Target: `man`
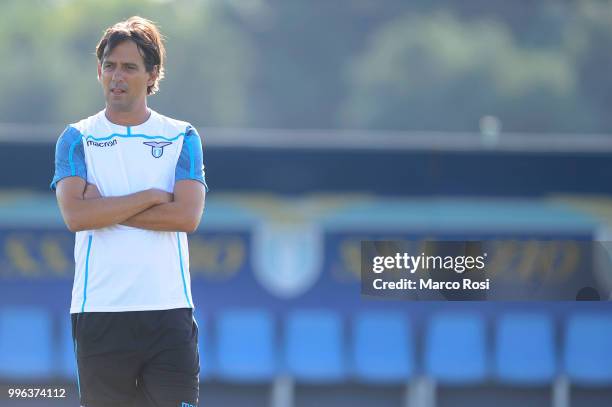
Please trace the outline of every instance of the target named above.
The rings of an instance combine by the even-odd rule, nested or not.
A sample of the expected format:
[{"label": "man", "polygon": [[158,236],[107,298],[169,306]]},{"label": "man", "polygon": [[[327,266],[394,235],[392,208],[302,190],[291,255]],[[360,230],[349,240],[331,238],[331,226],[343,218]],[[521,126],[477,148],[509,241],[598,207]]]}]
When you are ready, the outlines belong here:
[{"label": "man", "polygon": [[159,31],[153,23],[140,17],[133,17],[107,29],[96,48],[98,76],[107,103],[104,110],[67,127],[56,144],[55,173],[51,186],[55,190],[61,212],[68,229],[76,233],[75,244],[76,265],[71,307],[72,329],[77,361],[81,405],[86,407],[135,405],[184,407],[197,405],[199,394],[199,357],[197,349],[197,326],[194,321],[190,284],[188,248],[186,232],[192,232],[198,227],[203,210],[206,190],[202,161],[202,147],[199,135],[190,124],[163,116],[147,107],[147,96],[155,93],[164,74],[164,48]]}]

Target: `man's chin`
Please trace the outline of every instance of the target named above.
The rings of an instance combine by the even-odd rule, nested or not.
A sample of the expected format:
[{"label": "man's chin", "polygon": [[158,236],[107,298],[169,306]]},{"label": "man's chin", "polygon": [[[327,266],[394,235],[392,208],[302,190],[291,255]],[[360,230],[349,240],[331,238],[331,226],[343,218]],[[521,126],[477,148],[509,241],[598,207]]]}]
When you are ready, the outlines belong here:
[{"label": "man's chin", "polygon": [[124,101],[120,101],[114,100],[110,99],[112,100],[107,100],[107,108],[108,108],[113,111],[118,112],[127,112],[131,111],[131,105],[128,103]]}]

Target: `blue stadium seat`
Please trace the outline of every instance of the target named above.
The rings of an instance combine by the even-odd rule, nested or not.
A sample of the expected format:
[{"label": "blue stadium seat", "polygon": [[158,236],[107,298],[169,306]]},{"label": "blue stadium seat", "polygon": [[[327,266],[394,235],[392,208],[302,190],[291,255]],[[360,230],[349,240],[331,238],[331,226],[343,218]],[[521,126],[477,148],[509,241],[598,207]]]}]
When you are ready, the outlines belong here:
[{"label": "blue stadium seat", "polygon": [[565,347],[564,356],[565,368],[571,382],[588,386],[602,386],[612,384],[612,316],[604,314],[597,314],[578,314],[570,317],[567,323],[565,333]]},{"label": "blue stadium seat", "polygon": [[71,315],[66,313],[61,315],[60,348],[60,359],[58,367],[59,374],[62,378],[77,381],[77,365],[74,344],[72,336]]},{"label": "blue stadium seat", "polygon": [[287,318],[285,333],[285,360],[287,372],[298,381],[316,383],[337,382],[343,379],[346,373],[345,358],[343,352],[342,322],[340,316],[331,311],[304,310],[291,313]]},{"label": "blue stadium seat", "polygon": [[554,379],[556,372],[554,333],[554,326],[550,317],[544,314],[524,313],[503,315],[498,322],[496,335],[497,341],[495,353],[495,363],[497,376],[503,382],[514,385],[537,385],[550,384]]},{"label": "blue stadium seat", "polygon": [[437,315],[433,317],[427,330],[425,348],[425,370],[431,377],[444,384],[458,385],[465,384],[473,384],[485,379],[487,371],[486,366],[487,359],[485,326],[483,320],[477,315],[458,313],[448,313]]},{"label": "blue stadium seat", "polygon": [[7,308],[0,310],[0,376],[13,379],[37,379],[50,377],[53,372],[53,364],[52,323],[49,315],[43,308]]},{"label": "blue stadium seat", "polygon": [[196,309],[194,313],[194,317],[198,326],[198,348],[200,360],[200,379],[205,380],[210,378],[213,374],[212,355],[213,351],[209,333],[208,319],[203,316],[199,309]]},{"label": "blue stadium seat", "polygon": [[358,314],[353,323],[353,357],[355,373],[358,379],[368,382],[379,383],[399,383],[406,382],[414,372],[414,344],[410,327],[402,314],[393,312],[378,312],[372,311]]},{"label": "blue stadium seat", "polygon": [[270,381],[276,375],[277,361],[275,350],[275,329],[272,315],[266,311],[256,310],[236,310],[222,313],[217,323],[218,374],[224,379],[241,382],[247,382]]}]

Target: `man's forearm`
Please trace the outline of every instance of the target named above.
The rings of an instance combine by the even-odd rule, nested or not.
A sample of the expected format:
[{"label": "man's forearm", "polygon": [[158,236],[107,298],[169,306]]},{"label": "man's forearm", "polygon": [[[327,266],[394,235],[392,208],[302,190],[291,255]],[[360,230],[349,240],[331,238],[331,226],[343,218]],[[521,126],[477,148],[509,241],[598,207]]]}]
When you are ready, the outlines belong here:
[{"label": "man's forearm", "polygon": [[195,218],[194,214],[190,214],[190,209],[178,202],[171,202],[153,206],[146,210],[132,216],[120,224],[141,229],[154,230],[166,232],[192,232],[198,227],[199,221],[199,217]]},{"label": "man's forearm", "polygon": [[201,214],[193,213],[193,209],[186,206],[177,201],[167,203],[154,206],[132,216],[128,219],[121,222],[124,225],[143,229],[159,231],[175,231],[192,232],[196,230],[200,220]]},{"label": "man's forearm", "polygon": [[123,196],[76,200],[71,200],[68,213],[63,214],[68,226],[71,231],[89,230],[102,228],[121,223],[132,216],[149,208],[159,203],[159,197],[154,193],[149,190]]}]

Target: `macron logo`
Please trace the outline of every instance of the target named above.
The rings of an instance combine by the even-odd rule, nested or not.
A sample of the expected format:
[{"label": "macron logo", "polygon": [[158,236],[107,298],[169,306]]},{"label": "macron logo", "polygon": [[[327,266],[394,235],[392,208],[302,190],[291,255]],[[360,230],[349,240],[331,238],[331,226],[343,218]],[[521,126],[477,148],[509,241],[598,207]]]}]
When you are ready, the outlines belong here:
[{"label": "macron logo", "polygon": [[87,146],[104,147],[109,147],[113,146],[117,144],[117,139],[113,139],[112,141],[102,142],[98,142],[90,140],[87,141]]}]

